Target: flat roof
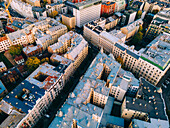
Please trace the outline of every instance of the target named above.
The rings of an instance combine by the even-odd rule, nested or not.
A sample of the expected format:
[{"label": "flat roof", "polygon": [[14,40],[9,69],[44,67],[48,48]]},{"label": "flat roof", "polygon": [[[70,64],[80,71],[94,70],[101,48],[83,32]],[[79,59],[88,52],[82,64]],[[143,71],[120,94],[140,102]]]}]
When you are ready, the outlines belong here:
[{"label": "flat roof", "polygon": [[[2,99],[6,102],[10,104],[16,108],[27,114],[28,114],[28,111],[32,109],[36,103],[37,99],[41,98],[45,93],[45,90],[43,89],[41,89],[37,86],[33,84],[26,80],[25,80],[14,89],[4,98]],[[26,96],[28,96],[27,99],[23,100],[25,99],[19,99],[19,97],[22,97],[22,93],[24,95],[22,92],[25,90],[29,90],[31,92]],[[32,97],[29,97],[30,96]]]},{"label": "flat roof", "polygon": [[135,99],[131,97],[126,97],[126,108],[129,109],[138,111],[146,113],[148,113],[149,117],[151,118],[164,120],[168,120],[165,109],[165,106],[164,101],[162,97],[162,94],[157,91],[158,90],[155,86],[151,84],[143,78],[140,78],[140,80],[142,84],[139,89],[138,94],[139,95],[140,95],[145,98],[142,99],[136,98]]},{"label": "flat roof", "polygon": [[142,52],[141,58],[150,63],[154,65],[162,70],[164,70],[170,62],[170,56],[169,58],[170,48],[170,43],[169,45],[170,39],[170,34],[161,34],[156,38],[152,41],[152,42],[147,45],[147,47],[143,53]]},{"label": "flat roof", "polygon": [[6,89],[1,80],[0,81],[0,94],[6,90]]},{"label": "flat roof", "polygon": [[79,10],[95,5],[100,4],[103,2],[100,0],[85,0],[87,1],[83,1],[78,3],[73,3],[69,1],[65,1],[67,2],[65,4],[72,7],[78,9]]}]

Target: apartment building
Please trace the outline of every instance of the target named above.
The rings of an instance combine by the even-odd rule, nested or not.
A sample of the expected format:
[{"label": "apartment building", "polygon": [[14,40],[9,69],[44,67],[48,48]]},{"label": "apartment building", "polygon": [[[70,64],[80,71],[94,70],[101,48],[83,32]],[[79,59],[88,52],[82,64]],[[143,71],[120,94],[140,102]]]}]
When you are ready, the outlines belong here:
[{"label": "apartment building", "polygon": [[119,22],[118,16],[117,18],[114,14],[113,16],[109,17],[106,19],[106,23],[105,26],[106,30],[109,30],[115,27],[116,27]]},{"label": "apartment building", "polygon": [[66,4],[70,9],[71,7],[71,12],[72,10],[73,14],[76,18],[76,25],[77,27],[81,27],[89,22],[94,20],[100,18],[101,8],[101,0],[94,0],[90,1],[91,0],[87,1],[83,1],[79,3],[76,3],[66,2]]},{"label": "apartment building", "polygon": [[14,60],[16,64],[21,64],[25,62],[25,61],[22,55],[18,56],[15,56]]},{"label": "apartment building", "polygon": [[35,42],[43,47],[43,50],[45,50],[49,45],[54,43],[57,42],[58,37],[59,37],[65,33],[67,32],[67,27],[64,25],[60,23],[54,19],[50,18],[42,18],[44,19],[40,19],[39,22],[36,22],[27,26],[20,30],[13,32],[5,35],[7,36],[2,38],[1,37],[2,41],[0,41],[0,50],[2,51],[6,50],[12,45],[18,45],[16,44],[24,45],[31,44]]},{"label": "apartment building", "polygon": [[117,3],[113,2],[108,1],[106,2],[102,2],[101,9],[101,16],[108,16],[114,13],[115,8],[116,4]]},{"label": "apartment building", "polygon": [[12,9],[13,9],[23,16],[26,17],[34,17],[33,11],[32,10],[32,6],[31,5],[21,1],[17,0],[12,0],[10,5]]},{"label": "apartment building", "polygon": [[[131,120],[136,124],[131,123],[129,127],[133,127],[135,125],[139,127],[143,124],[148,124],[150,127],[159,125],[160,128],[160,126],[164,128],[170,127],[169,126],[169,122],[168,118],[166,114],[166,109],[164,101],[161,93],[158,88],[157,88],[145,80],[146,79],[141,78],[140,81],[141,81],[141,85],[136,97],[137,98],[126,97],[122,105],[121,112],[121,117],[125,119],[126,120]],[[136,119],[138,120],[133,120]],[[139,121],[142,120],[144,121]],[[145,121],[147,122],[144,122]]]},{"label": "apartment building", "polygon": [[88,44],[81,35],[78,34],[74,32],[71,31],[65,34],[60,37],[59,36],[58,42],[48,47],[48,51],[51,53],[56,53],[58,54],[53,54],[50,59],[53,63],[57,63],[59,62],[63,64],[65,68],[66,66],[67,68],[64,74],[65,82],[66,82],[70,79],[70,75],[71,77],[75,71],[80,65],[86,57],[88,53]]},{"label": "apartment building", "polygon": [[75,28],[76,24],[76,20],[75,16],[74,16],[70,14],[63,14],[62,17],[62,23],[68,27],[70,29]]},{"label": "apartment building", "polygon": [[[71,92],[68,98],[62,107],[57,113],[57,115],[49,127],[51,128],[55,126],[60,127],[96,127],[96,128],[100,127],[104,127],[108,126],[113,127],[118,127],[123,128],[124,126],[124,119],[117,117],[111,115],[111,113],[113,105],[115,98],[120,99],[117,97],[114,98],[108,95],[112,93],[113,88],[112,90],[113,85],[116,89],[116,86],[113,84],[117,81],[117,76],[120,75],[118,72],[125,73],[125,71],[121,69],[121,65],[117,62],[115,61],[113,56],[111,54],[109,55],[104,54],[101,50],[89,67],[85,74],[72,93]],[[118,96],[122,95],[123,98],[125,94],[119,93],[118,93]],[[139,82],[134,81],[138,86]],[[122,88],[123,90],[122,86],[117,88]]]},{"label": "apartment building", "polygon": [[[99,25],[94,26],[96,27],[91,27],[88,24],[84,26],[84,35],[85,39],[89,40],[89,42],[98,47],[101,48],[101,47],[108,52],[112,51],[113,54],[115,58],[119,58],[118,57],[122,58],[124,65],[127,70],[131,71],[138,77],[143,77],[150,82],[155,85],[157,85],[160,80],[165,73],[166,73],[169,68],[169,61],[167,56],[168,56],[169,51],[167,51],[169,46],[167,42],[168,42],[169,38],[169,34],[162,34],[159,36],[148,45],[146,49],[141,49],[140,51],[136,51],[133,46],[130,47],[126,45],[123,41],[119,41],[118,38],[100,29],[102,31],[98,32],[96,29],[100,27]],[[106,33],[104,34],[102,36],[102,33]],[[97,40],[94,39],[99,39]]]},{"label": "apartment building", "polygon": [[23,50],[24,54],[28,57],[37,55],[42,53],[43,49],[44,48],[40,45],[35,46],[33,45],[29,45],[23,48]]},{"label": "apartment building", "polygon": [[[69,37],[73,39],[70,39],[71,43],[66,52],[64,55],[59,55],[53,54],[50,59],[51,59],[52,63],[58,62],[58,66],[56,67],[51,65],[46,62],[42,64],[30,75],[19,85],[11,92],[10,92],[8,96],[5,97],[1,103],[2,105],[0,108],[1,110],[10,115],[10,113],[9,113],[3,109],[6,106],[3,106],[4,104],[8,106],[8,110],[13,111],[14,107],[18,113],[23,113],[26,115],[18,122],[14,124],[18,127],[23,126],[33,127],[36,123],[42,116],[52,102],[63,88],[66,83],[70,78],[81,63],[84,60],[88,53],[88,43],[84,40],[82,36],[77,34],[73,32],[69,32],[60,38],[60,41],[65,39],[66,37],[71,36]],[[8,125],[10,124],[5,124]]]},{"label": "apartment building", "polygon": [[[63,76],[61,72],[56,71],[54,66],[47,64],[49,63],[45,63],[41,65],[40,65],[35,71],[22,82],[4,98],[1,102],[1,110],[9,115],[10,115],[9,111],[14,111],[20,114],[26,115],[16,122],[14,123],[16,127],[25,126],[31,127],[35,125],[36,122],[40,119],[43,114],[48,108],[49,106],[58,94],[59,92],[63,87],[63,79],[62,81]],[[6,124],[6,128],[8,125],[10,124]],[[6,109],[3,108],[6,107]]]},{"label": "apartment building", "polygon": [[[72,93],[71,92],[68,98],[62,107],[57,113],[57,115],[49,127],[51,128],[55,126],[60,127],[94,127],[98,128],[100,126],[113,125],[117,126],[124,127],[124,120],[121,118],[115,117],[110,115],[114,100],[114,98],[109,96],[109,93],[110,89],[106,86],[107,82],[103,80],[104,76],[108,74],[107,71],[107,67],[101,64],[105,62],[107,64],[112,62],[106,62],[107,58],[107,55],[103,53],[99,53],[90,66],[86,73],[85,73],[84,77],[78,84]],[[121,122],[117,123],[113,120],[116,119],[120,121]],[[105,121],[106,117],[109,120]],[[110,61],[112,57],[110,57],[109,59]],[[106,71],[102,71],[104,70],[105,67]],[[102,72],[104,73],[102,76]]]},{"label": "apartment building", "polygon": [[138,32],[140,24],[141,25],[143,25],[143,23],[142,19],[139,19],[131,23],[126,26],[125,26],[120,29],[122,33],[126,35],[126,40],[129,40],[130,39]]},{"label": "apartment building", "polygon": [[151,127],[155,128],[156,127],[160,127],[165,128],[169,127],[168,121],[157,119],[152,118],[151,117],[150,122],[148,122],[136,119],[132,119],[132,121],[129,126],[129,128],[142,127],[143,126],[147,128]]},{"label": "apartment building", "polygon": [[40,2],[40,0],[26,0],[26,3],[31,4],[29,5],[34,6],[41,7]]},{"label": "apartment building", "polygon": [[125,10],[124,13],[123,13],[126,18],[124,25],[130,24],[130,23],[134,22],[137,12],[138,11],[136,11],[129,9],[131,10]]},{"label": "apartment building", "polygon": [[126,1],[124,0],[102,0],[102,2],[108,2],[106,1],[115,2],[116,3],[115,8],[115,12],[119,12],[125,10],[126,5]]},{"label": "apartment building", "polygon": [[4,63],[2,62],[0,62],[0,72],[6,71],[7,69]]},{"label": "apartment building", "polygon": [[2,52],[8,49],[11,45],[7,37],[5,36],[6,37],[1,37],[0,40],[0,52]]},{"label": "apartment building", "polygon": [[54,11],[57,11],[60,15],[62,12],[62,7],[64,7],[64,4],[62,3],[54,3],[50,4],[46,4],[47,13],[49,14]]},{"label": "apartment building", "polygon": [[51,35],[54,43],[57,42],[58,38],[64,34],[67,33],[67,27],[66,26],[62,24],[58,24],[58,25],[51,27],[45,32],[50,35]]},{"label": "apartment building", "polygon": [[169,15],[170,17],[170,11],[164,10],[159,12],[154,16],[154,17],[150,25],[149,26],[147,31],[146,32],[146,37],[151,40],[152,40],[158,36],[160,34],[164,32],[169,33],[170,33],[170,20]]}]

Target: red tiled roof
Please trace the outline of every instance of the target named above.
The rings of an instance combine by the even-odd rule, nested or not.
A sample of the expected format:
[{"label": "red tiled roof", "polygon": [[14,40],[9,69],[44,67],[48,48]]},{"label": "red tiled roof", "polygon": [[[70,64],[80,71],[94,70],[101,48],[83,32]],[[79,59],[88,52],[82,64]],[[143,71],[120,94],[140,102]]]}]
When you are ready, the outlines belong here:
[{"label": "red tiled roof", "polygon": [[8,39],[7,38],[5,35],[4,37],[2,37],[0,38],[0,42]]},{"label": "red tiled roof", "polygon": [[18,61],[23,59],[22,55],[18,56],[16,56],[15,59],[15,61]]}]

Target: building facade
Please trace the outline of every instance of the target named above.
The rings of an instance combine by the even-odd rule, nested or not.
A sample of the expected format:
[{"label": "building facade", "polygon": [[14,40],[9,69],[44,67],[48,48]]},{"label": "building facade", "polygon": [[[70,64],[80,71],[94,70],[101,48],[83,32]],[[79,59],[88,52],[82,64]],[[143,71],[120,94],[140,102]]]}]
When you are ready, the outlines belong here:
[{"label": "building facade", "polygon": [[74,6],[68,2],[66,2],[66,5],[72,7],[72,10],[73,14],[76,18],[76,25],[77,27],[81,27],[89,22],[95,20],[93,19],[97,19],[100,18],[101,8],[101,0],[95,0],[91,1],[84,1],[79,3],[75,3]]},{"label": "building facade", "polygon": [[101,9],[101,16],[108,16],[113,14],[115,9],[116,4],[117,3],[108,1],[106,2],[102,2]]},{"label": "building facade", "polygon": [[[136,51],[133,46],[129,47],[122,41],[110,34],[104,31],[102,30],[104,29],[97,30],[95,30],[100,28],[97,24],[95,27],[90,26],[90,24],[84,26],[84,35],[85,39],[86,39],[95,46],[99,48],[104,47],[102,48],[108,52],[113,53],[114,57],[117,58],[119,57],[122,58],[124,65],[127,70],[131,71],[138,77],[143,77],[150,82],[155,85],[157,85],[161,78],[162,78],[169,68],[169,61],[167,56],[169,51],[165,51],[169,49],[169,44],[167,43],[169,39],[169,34],[162,34],[159,36],[148,45],[146,49],[141,49],[140,51]],[[151,52],[155,50],[155,53]],[[104,33],[106,34],[101,34]],[[157,57],[160,56],[162,57]]]}]

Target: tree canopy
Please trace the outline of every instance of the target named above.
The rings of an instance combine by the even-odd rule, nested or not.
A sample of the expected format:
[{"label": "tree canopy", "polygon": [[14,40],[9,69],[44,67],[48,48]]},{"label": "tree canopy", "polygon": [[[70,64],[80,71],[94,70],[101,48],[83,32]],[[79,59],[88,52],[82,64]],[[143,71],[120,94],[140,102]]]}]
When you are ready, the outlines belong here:
[{"label": "tree canopy", "polygon": [[124,68],[124,65],[123,60],[119,55],[116,59],[116,61],[118,61],[121,65],[122,68]]},{"label": "tree canopy", "polygon": [[49,62],[49,58],[47,57],[42,59],[41,60],[41,64],[45,62]]},{"label": "tree canopy", "polygon": [[40,60],[36,57],[32,56],[34,57],[29,57],[26,62],[25,65],[26,63],[27,68],[31,71],[35,70],[40,64]]},{"label": "tree canopy", "polygon": [[152,14],[156,14],[160,11],[157,9],[156,9],[152,11]]},{"label": "tree canopy", "polygon": [[53,18],[57,16],[58,15],[58,11],[55,10],[53,11],[48,15]]},{"label": "tree canopy", "polygon": [[21,54],[22,50],[22,46],[20,45],[12,45],[11,47],[10,45],[9,51],[12,56],[19,55]]},{"label": "tree canopy", "polygon": [[139,27],[139,32],[142,32],[143,30],[143,28],[141,24]]},{"label": "tree canopy", "polygon": [[142,11],[140,10],[137,12],[136,19],[140,19],[142,14]]},{"label": "tree canopy", "polygon": [[138,43],[142,40],[143,36],[143,33],[140,31],[133,37],[132,42],[133,44],[137,44]]}]

